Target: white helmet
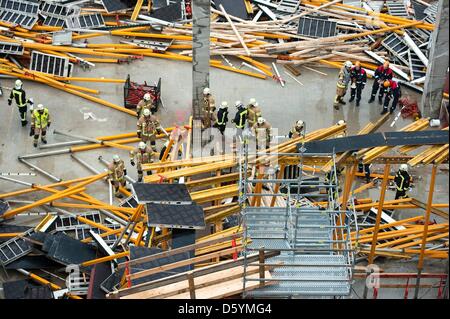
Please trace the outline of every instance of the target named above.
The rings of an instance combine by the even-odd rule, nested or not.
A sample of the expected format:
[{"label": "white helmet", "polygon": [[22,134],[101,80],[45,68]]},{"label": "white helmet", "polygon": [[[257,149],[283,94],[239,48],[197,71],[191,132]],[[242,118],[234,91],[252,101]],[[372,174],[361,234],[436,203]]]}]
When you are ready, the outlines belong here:
[{"label": "white helmet", "polygon": [[337,124],[338,125],[344,125],[345,123],[345,121],[343,120],[339,120]]},{"label": "white helmet", "polygon": [[118,161],[119,163],[120,159],[119,155],[114,155],[113,157],[113,161],[117,163]]},{"label": "white helmet", "polygon": [[303,127],[304,126],[304,122],[301,120],[299,120],[296,122],[296,126],[299,127]]},{"label": "white helmet", "polygon": [[143,114],[145,116],[149,116],[151,113],[152,112],[148,109],[144,109]]},{"label": "white helmet", "polygon": [[144,100],[146,101],[150,101],[151,97],[150,93],[145,93],[143,97]]},{"label": "white helmet", "polygon": [[242,102],[238,100],[235,102],[235,107],[237,107],[237,108],[241,106],[242,106]]},{"label": "white helmet", "polygon": [[345,67],[347,68],[351,68],[353,65],[351,61],[346,61],[344,64]]},{"label": "white helmet", "polygon": [[258,102],[255,102],[253,105],[256,107],[260,106],[259,105]]},{"label": "white helmet", "polygon": [[255,98],[251,98],[249,101],[250,106],[251,105],[255,105],[256,101],[256,99]]},{"label": "white helmet", "polygon": [[147,146],[146,143],[142,142],[141,141],[138,145],[138,148],[142,150],[144,150],[146,147]]},{"label": "white helmet", "polygon": [[257,123],[260,124],[266,123],[265,122],[266,120],[262,117],[260,117],[257,119]]},{"label": "white helmet", "polygon": [[228,102],[226,101],[222,101],[220,108],[224,108],[228,107]]},{"label": "white helmet", "polygon": [[22,87],[23,83],[23,82],[19,79],[15,81],[15,89],[20,89]]},{"label": "white helmet", "polygon": [[406,164],[401,164],[400,166],[400,170],[403,171],[408,171],[408,165]]},{"label": "white helmet", "polygon": [[205,95],[210,94],[210,89],[207,87],[203,89],[203,94]]},{"label": "white helmet", "polygon": [[43,104],[38,104],[36,109],[39,111],[43,111],[44,109],[44,108]]}]

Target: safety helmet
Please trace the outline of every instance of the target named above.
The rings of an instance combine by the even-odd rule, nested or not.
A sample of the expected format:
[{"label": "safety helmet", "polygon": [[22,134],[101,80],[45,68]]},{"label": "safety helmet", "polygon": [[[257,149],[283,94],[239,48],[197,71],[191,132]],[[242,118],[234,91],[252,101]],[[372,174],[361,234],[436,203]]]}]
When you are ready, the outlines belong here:
[{"label": "safety helmet", "polygon": [[354,66],[359,68],[360,66],[360,61],[356,61],[354,65]]},{"label": "safety helmet", "polygon": [[338,125],[344,125],[345,123],[345,121],[343,120],[339,120],[337,124]]},{"label": "safety helmet", "polygon": [[256,107],[260,106],[259,105],[258,101],[257,103],[256,101],[253,105]]},{"label": "safety helmet", "polygon": [[304,122],[302,120],[298,120],[296,123],[296,127],[303,127],[304,126]]},{"label": "safety helmet", "polygon": [[226,101],[222,101],[220,108],[224,108],[228,107],[228,102]]},{"label": "safety helmet", "polygon": [[266,123],[265,122],[266,120],[262,117],[260,117],[257,119],[257,123],[260,124]]},{"label": "safety helmet", "polygon": [[44,109],[44,108],[43,104],[38,104],[36,109],[39,111],[43,111]]},{"label": "safety helmet", "polygon": [[256,101],[256,99],[255,98],[251,98],[249,101],[250,106],[251,105],[255,105]]},{"label": "safety helmet", "polygon": [[241,106],[242,106],[242,102],[239,100],[235,102],[235,107],[238,108]]},{"label": "safety helmet", "polygon": [[384,87],[386,88],[390,86],[390,81],[388,80],[386,80],[383,84]]},{"label": "safety helmet", "polygon": [[138,148],[142,150],[145,150],[146,146],[146,143],[142,142],[141,141],[138,145]]},{"label": "safety helmet", "polygon": [[145,116],[149,116],[151,113],[152,112],[148,109],[144,109],[143,114]]},{"label": "safety helmet", "polygon": [[210,89],[206,87],[206,88],[203,89],[203,94],[205,95],[210,94]]},{"label": "safety helmet", "polygon": [[119,154],[118,156],[117,154],[113,156],[113,162],[115,162],[116,163],[120,161],[120,159]]},{"label": "safety helmet", "polygon": [[22,87],[23,83],[20,79],[17,79],[15,82],[15,87],[16,89],[20,89]]},{"label": "safety helmet", "polygon": [[151,98],[151,97],[150,93],[145,93],[143,97],[143,98],[145,101],[149,101]]},{"label": "safety helmet", "polygon": [[347,68],[351,68],[352,66],[352,62],[350,61],[346,61],[344,64],[345,67]]},{"label": "safety helmet", "polygon": [[408,169],[408,165],[406,164],[401,164],[400,166],[400,170],[403,171],[407,171]]}]

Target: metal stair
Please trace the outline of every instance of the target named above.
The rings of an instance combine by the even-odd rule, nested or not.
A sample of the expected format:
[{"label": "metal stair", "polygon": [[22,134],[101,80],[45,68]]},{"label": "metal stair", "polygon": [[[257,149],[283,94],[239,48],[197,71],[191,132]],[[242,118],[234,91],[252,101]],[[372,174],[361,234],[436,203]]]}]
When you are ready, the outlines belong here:
[{"label": "metal stair", "polygon": [[0,265],[5,266],[14,261],[26,255],[32,251],[32,248],[28,241],[22,237],[27,237],[35,233],[35,229],[31,229],[18,236],[17,236],[7,241],[0,245]]},{"label": "metal stair", "polygon": [[386,5],[388,10],[389,15],[405,18],[409,19],[410,17],[408,13],[405,5],[403,1],[386,1]]},{"label": "metal stair", "polygon": [[[340,185],[333,185],[319,180],[317,187],[329,190],[329,207],[324,209],[313,206],[310,200],[304,197],[311,194],[290,193],[290,189],[298,188],[306,182],[302,180],[303,172],[303,158],[298,166],[300,170],[297,181],[290,179],[270,180],[271,183],[279,182],[287,187],[286,207],[256,207],[246,206],[247,200],[253,196],[259,196],[254,193],[247,193],[247,185],[254,182],[246,175],[240,174],[241,195],[239,201],[243,204],[242,217],[242,223],[244,227],[244,276],[243,281],[244,289],[243,298],[264,298],[277,297],[281,298],[300,297],[341,297],[350,295],[352,279],[352,269],[354,261],[351,242],[344,239],[343,234],[350,234],[349,217],[357,218],[349,212],[334,209],[333,193],[338,191]],[[279,253],[275,256],[267,257],[264,261],[264,265],[270,270],[271,278],[258,278],[247,276],[246,271],[248,267],[261,266],[261,262],[247,262],[246,256],[255,253],[258,250],[260,254],[266,251]],[[248,291],[244,290],[247,282],[261,282],[261,287]],[[240,165],[244,172],[248,169],[248,165]],[[335,154],[329,154],[330,158],[335,159]],[[296,155],[301,157],[303,154],[288,154],[291,156]],[[345,219],[341,220],[344,215]]]}]

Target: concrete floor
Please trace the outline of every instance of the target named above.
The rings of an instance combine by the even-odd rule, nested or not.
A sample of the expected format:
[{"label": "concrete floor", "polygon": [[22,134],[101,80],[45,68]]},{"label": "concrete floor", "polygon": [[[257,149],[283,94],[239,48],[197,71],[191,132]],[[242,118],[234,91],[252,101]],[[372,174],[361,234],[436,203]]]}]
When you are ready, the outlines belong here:
[{"label": "concrete floor", "polygon": [[[338,111],[333,109],[332,102],[335,94],[337,69],[319,68],[328,75],[321,75],[303,68],[302,73],[298,78],[304,85],[300,85],[284,74],[282,66],[278,66],[286,81],[284,88],[271,79],[261,80],[218,69],[211,68],[210,87],[218,105],[223,99],[233,105],[235,100],[240,100],[246,103],[253,97],[257,99],[262,109],[263,116],[282,134],[286,134],[294,122],[299,119],[305,120],[308,131],[327,127],[343,119],[348,123],[348,134],[355,134],[370,121],[378,119],[382,107],[376,103],[367,104],[373,80],[368,81],[360,107],[348,103]],[[72,140],[53,133],[53,129],[91,137],[120,134],[134,131],[136,127],[136,119],[131,116],[67,93],[39,84],[25,81],[24,87],[28,97],[33,97],[35,104],[42,103],[49,108],[52,119],[52,125],[48,137],[48,142],[53,143]],[[162,77],[162,97],[165,106],[158,114],[164,127],[187,123],[192,105],[191,98],[191,65],[185,62],[169,61],[153,58],[147,58],[129,64],[115,65],[97,63],[96,67],[86,72],[76,67],[73,76],[115,78],[124,79],[130,73],[132,81],[153,83]],[[42,151],[32,146],[32,139],[29,135],[29,125],[25,128],[21,128],[17,107],[7,107],[7,97],[9,90],[4,90],[4,96],[0,98],[2,106],[2,123],[0,127],[0,172],[31,172],[26,166],[17,160],[17,156]],[[90,175],[89,171],[70,158],[68,154],[29,160],[34,164],[65,180]],[[135,169],[129,165],[127,150],[103,149],[76,154],[98,169],[103,171],[104,167],[97,159],[100,154],[110,161],[113,154],[118,154],[126,160],[129,173],[133,178],[137,178]],[[123,84],[73,83],[101,90],[100,98],[123,106]],[[426,202],[430,168],[420,168],[410,170],[417,178],[412,195]],[[448,170],[439,172],[435,192],[435,202],[448,202]],[[385,261],[382,266],[396,272],[415,271],[416,261],[403,262]],[[88,188],[88,192],[102,200],[108,201],[108,189],[104,183],[98,182]],[[23,188],[23,186],[0,179],[0,193],[8,192]],[[13,177],[32,183],[45,184],[52,183],[48,178],[39,174],[35,177]],[[444,272],[444,261],[434,261],[426,264],[426,272]],[[381,131],[397,130],[411,122],[401,118],[393,128],[389,128],[390,120],[382,127]],[[423,213],[423,211],[397,211],[395,218],[402,218]],[[401,297],[403,292],[397,293],[393,290],[379,295],[384,298]],[[99,121],[83,120],[83,112],[93,112]],[[13,87],[14,80],[1,79],[2,87]],[[43,195],[25,195],[16,199],[33,200]],[[371,196],[378,197],[378,189],[372,189],[362,197]],[[17,218],[13,223],[31,223],[30,219]],[[417,98],[416,93],[404,88],[403,93]],[[393,199],[395,193],[389,190],[386,199]],[[372,171],[381,171],[382,167],[375,166]],[[106,37],[95,41],[110,42]],[[234,108],[230,107],[230,115],[234,116]]]}]

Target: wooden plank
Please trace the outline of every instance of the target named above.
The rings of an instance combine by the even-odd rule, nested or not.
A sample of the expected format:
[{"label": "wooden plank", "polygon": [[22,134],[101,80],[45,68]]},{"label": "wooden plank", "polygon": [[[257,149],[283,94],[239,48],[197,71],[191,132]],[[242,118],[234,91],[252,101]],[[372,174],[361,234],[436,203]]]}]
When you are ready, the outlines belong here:
[{"label": "wooden plank", "polygon": [[[434,207],[431,207],[431,212],[447,220],[449,219],[449,217],[448,213],[444,211]],[[411,203],[422,209],[426,209],[426,203],[422,202],[415,198],[412,198]]]}]

